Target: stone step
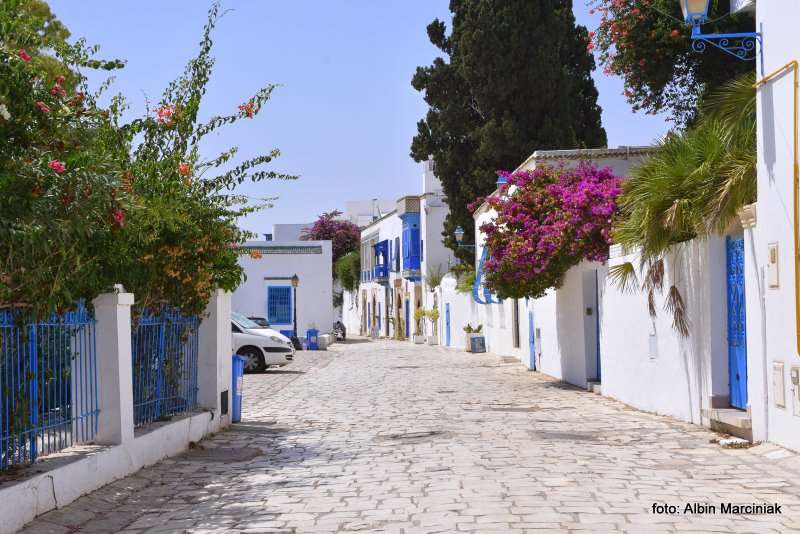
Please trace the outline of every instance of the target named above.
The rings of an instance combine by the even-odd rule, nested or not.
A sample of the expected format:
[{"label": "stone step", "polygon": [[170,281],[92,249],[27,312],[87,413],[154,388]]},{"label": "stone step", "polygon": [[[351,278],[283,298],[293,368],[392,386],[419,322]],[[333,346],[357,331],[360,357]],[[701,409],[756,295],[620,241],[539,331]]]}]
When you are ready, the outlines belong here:
[{"label": "stone step", "polygon": [[587,384],[587,390],[588,392],[592,392],[596,394],[601,394],[601,383],[596,381],[588,381]]},{"label": "stone step", "polygon": [[750,415],[747,411],[734,408],[725,408],[723,409],[714,409],[708,410],[708,416],[710,420],[710,425],[713,430],[726,433],[752,442],[752,423]]}]

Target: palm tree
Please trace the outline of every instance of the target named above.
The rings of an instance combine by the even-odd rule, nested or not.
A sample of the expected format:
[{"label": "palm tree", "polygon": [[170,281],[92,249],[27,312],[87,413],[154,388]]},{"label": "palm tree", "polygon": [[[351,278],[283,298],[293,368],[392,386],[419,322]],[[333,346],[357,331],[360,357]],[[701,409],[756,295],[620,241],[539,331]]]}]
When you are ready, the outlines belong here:
[{"label": "palm tree", "polygon": [[[697,125],[680,133],[671,133],[660,141],[656,152],[632,172],[630,178],[624,183],[614,235],[615,242],[627,248],[641,248],[641,270],[645,273],[641,287],[648,292],[649,312],[655,316],[654,293],[663,290],[663,257],[673,245],[724,231],[744,205],[754,202],[756,195],[756,124],[754,72],[734,79],[708,98]],[[673,284],[669,289],[665,308],[673,314],[673,327],[683,335],[688,335],[689,323],[682,296]],[[612,268],[610,276],[623,291],[631,291],[639,287],[635,268],[630,262]]]}]

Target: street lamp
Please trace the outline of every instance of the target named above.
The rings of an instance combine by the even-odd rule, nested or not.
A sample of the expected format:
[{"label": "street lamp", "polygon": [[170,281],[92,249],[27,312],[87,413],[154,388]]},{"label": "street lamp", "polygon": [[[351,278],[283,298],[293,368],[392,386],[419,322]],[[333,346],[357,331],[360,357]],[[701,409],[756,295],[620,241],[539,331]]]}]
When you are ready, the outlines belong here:
[{"label": "street lamp", "polygon": [[295,273],[291,278],[291,284],[293,288],[293,304],[294,302],[293,311],[293,325],[294,337],[297,338],[297,288],[299,284],[299,276]]},{"label": "street lamp", "polygon": [[710,0],[679,0],[685,21],[690,24],[702,24],[707,20],[708,12],[710,4]]},{"label": "street lamp", "polygon": [[455,228],[454,234],[457,244],[459,248],[470,248],[474,249],[476,245],[463,245],[463,241],[465,233],[464,229],[460,226]]},{"label": "street lamp", "polygon": [[700,26],[708,21],[708,14],[711,0],[679,0],[685,22],[692,26],[692,47],[695,52],[704,52],[709,44],[741,60],[754,60],[757,52],[757,44],[761,57],[761,67],[763,72],[763,35],[759,32],[751,32],[716,34],[703,34]]}]

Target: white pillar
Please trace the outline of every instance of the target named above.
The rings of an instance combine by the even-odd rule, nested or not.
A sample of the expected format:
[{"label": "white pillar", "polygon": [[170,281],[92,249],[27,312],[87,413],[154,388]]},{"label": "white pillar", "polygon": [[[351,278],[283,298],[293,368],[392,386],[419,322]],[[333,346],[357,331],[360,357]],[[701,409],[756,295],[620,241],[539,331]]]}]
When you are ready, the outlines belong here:
[{"label": "white pillar", "polygon": [[[229,424],[233,400],[231,388],[232,345],[231,322],[231,293],[217,288],[212,294],[201,321],[199,330],[198,405],[213,412],[212,426],[218,428]],[[222,395],[227,397],[228,412],[225,416],[221,414]]]},{"label": "white pillar", "polygon": [[95,439],[98,444],[117,445],[131,443],[134,437],[131,332],[131,307],[134,301],[134,295],[130,293],[106,293],[98,296],[93,302],[95,312],[96,324],[95,334],[96,338],[99,396],[99,409],[98,432]]}]

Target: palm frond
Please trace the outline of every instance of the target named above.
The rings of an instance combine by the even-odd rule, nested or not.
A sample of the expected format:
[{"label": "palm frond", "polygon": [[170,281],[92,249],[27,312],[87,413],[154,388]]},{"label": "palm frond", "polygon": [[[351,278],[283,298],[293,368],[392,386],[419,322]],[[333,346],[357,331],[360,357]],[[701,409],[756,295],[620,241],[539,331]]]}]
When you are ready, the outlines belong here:
[{"label": "palm frond", "polygon": [[667,312],[672,314],[673,318],[673,328],[677,331],[684,337],[688,337],[690,332],[690,324],[684,300],[679,290],[675,285],[670,285],[664,307]]},{"label": "palm frond", "polygon": [[632,293],[638,290],[639,283],[635,268],[631,262],[626,262],[621,264],[614,266],[609,269],[609,277],[614,285],[623,293]]}]

